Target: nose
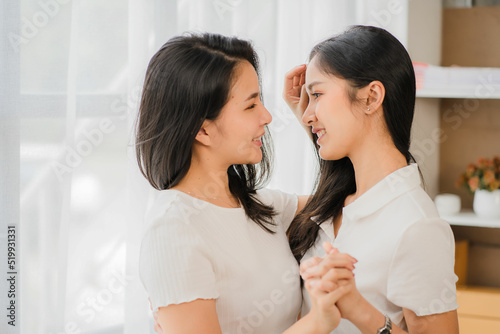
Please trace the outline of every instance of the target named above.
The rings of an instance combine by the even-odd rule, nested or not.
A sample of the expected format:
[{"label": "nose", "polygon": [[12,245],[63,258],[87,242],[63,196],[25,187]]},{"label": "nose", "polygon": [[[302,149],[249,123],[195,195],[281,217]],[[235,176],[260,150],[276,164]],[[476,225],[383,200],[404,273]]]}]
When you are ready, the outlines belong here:
[{"label": "nose", "polygon": [[317,120],[314,108],[312,105],[312,103],[309,103],[302,117],[302,121],[305,125],[310,126],[315,122],[317,122]]},{"label": "nose", "polygon": [[263,111],[263,115],[262,119],[264,123],[264,125],[268,125],[269,124],[272,122],[272,116],[265,106],[263,104],[262,106]]}]

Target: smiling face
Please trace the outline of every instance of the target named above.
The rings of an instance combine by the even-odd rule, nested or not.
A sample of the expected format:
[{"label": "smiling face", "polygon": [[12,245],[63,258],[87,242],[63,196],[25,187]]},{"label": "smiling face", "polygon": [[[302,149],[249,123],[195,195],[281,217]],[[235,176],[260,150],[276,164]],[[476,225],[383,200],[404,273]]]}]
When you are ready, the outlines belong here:
[{"label": "smiling face", "polygon": [[347,81],[328,74],[321,70],[318,63],[318,57],[314,57],[307,67],[305,82],[306,87],[309,98],[309,104],[303,116],[302,120],[306,125],[311,126],[313,133],[317,133],[318,137],[319,153],[322,159],[327,160],[338,160],[350,155],[361,143],[363,136],[364,124],[363,113],[359,111],[363,107],[351,102],[347,91],[351,89]]},{"label": "smiling face", "polygon": [[216,120],[211,122],[205,127],[205,131],[210,135],[210,144],[211,152],[216,156],[213,158],[227,165],[240,164],[258,164],[262,159],[262,137],[265,133],[265,126],[271,122],[272,117],[268,111],[263,105],[260,99],[260,90],[257,73],[252,65],[245,60],[236,66],[234,81],[230,91],[228,101],[222,109],[220,115]]}]

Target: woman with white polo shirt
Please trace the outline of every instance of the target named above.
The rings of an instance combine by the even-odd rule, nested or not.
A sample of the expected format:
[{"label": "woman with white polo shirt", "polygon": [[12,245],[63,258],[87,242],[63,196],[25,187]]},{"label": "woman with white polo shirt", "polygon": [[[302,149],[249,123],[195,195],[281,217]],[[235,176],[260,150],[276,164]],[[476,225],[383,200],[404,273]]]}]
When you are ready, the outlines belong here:
[{"label": "woman with white polo shirt", "polygon": [[[454,237],[448,224],[439,217],[432,201],[421,186],[419,169],[409,151],[415,100],[415,79],[411,58],[398,40],[385,30],[373,27],[356,26],[317,45],[311,51],[309,64],[296,67],[286,75],[284,98],[291,108],[313,132],[322,162],[316,191],[301,213],[295,218],[287,232],[292,251],[296,259],[301,262],[301,273],[307,284],[326,291],[336,290],[347,269],[338,267],[336,260],[339,250],[357,259],[354,279],[349,279],[350,291],[336,303],[343,317],[340,324],[332,333],[412,333],[437,334],[458,333],[457,310],[454,267]],[[309,313],[310,302],[305,291],[302,315]]]}]

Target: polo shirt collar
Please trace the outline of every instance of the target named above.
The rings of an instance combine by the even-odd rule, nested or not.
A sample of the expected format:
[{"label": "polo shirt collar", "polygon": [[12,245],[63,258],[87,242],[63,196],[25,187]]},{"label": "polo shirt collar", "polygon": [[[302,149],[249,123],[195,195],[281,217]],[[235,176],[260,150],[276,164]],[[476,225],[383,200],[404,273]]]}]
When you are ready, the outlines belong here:
[{"label": "polo shirt collar", "polygon": [[393,200],[403,194],[421,185],[421,181],[417,163],[413,163],[397,170],[387,176],[366,192],[352,203],[343,208],[343,215],[351,220],[357,220],[368,216],[374,213]]}]

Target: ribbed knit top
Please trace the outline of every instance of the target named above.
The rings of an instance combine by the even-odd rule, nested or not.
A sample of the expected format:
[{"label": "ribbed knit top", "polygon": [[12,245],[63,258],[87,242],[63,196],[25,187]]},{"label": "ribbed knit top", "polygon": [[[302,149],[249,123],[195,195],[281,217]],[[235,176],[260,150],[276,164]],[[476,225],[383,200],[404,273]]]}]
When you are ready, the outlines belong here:
[{"label": "ribbed knit top", "polygon": [[275,218],[275,235],[267,232],[246,216],[243,208],[223,208],[175,190],[161,191],[148,216],[149,224],[142,241],[140,259],[140,276],[150,298],[155,311],[160,307],[202,299],[215,299],[218,318],[223,333],[281,333],[295,322],[302,303],[298,266],[290,250],[285,232],[294,216],[297,206],[297,196],[274,190],[264,189],[257,192],[257,196],[263,203],[273,205],[278,214]]}]

